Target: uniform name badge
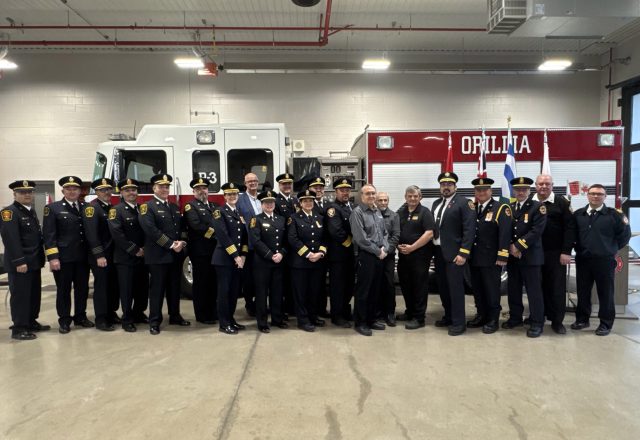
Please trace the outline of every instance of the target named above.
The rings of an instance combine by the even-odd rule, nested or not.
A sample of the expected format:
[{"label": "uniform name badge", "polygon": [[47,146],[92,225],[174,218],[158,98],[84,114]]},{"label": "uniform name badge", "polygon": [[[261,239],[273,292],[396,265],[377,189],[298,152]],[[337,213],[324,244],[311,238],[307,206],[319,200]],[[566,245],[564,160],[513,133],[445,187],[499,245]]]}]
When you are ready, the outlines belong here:
[{"label": "uniform name badge", "polygon": [[414,220],[414,221],[418,220],[418,215],[414,215],[412,216],[411,216],[410,220]]},{"label": "uniform name badge", "polygon": [[485,221],[487,221],[488,222],[492,220],[493,216],[493,212],[491,211],[487,213],[485,217]]},{"label": "uniform name badge", "polygon": [[528,223],[529,218],[529,214],[527,213],[525,213],[524,216],[524,223]]}]

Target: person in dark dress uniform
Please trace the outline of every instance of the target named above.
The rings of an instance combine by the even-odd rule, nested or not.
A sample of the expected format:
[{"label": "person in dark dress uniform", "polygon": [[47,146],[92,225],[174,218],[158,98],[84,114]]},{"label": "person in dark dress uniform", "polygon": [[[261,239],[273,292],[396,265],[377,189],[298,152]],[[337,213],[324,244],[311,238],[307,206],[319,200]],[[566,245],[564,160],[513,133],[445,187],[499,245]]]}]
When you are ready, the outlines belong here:
[{"label": "person in dark dress uniform", "polygon": [[244,219],[236,209],[239,190],[236,184],[229,182],[222,185],[226,205],[213,211],[214,227],[217,240],[217,244],[212,257],[212,263],[215,267],[217,279],[217,306],[219,321],[219,331],[227,334],[234,335],[240,330],[244,330],[245,326],[236,322],[234,315],[238,298],[241,293],[241,279],[244,275],[243,270],[248,250],[248,238]]},{"label": "person in dark dress uniform", "polygon": [[457,189],[458,176],[450,171],[439,174],[440,192],[442,197],[435,201],[432,208],[435,218],[436,228],[434,234],[435,256],[435,267],[440,295],[445,312],[445,316],[434,324],[438,327],[449,326],[448,335],[455,336],[465,333],[466,328],[465,311],[464,268],[470,255],[475,236],[475,224],[476,216],[473,202],[458,194]]},{"label": "person in dark dress uniform", "polygon": [[482,327],[483,333],[488,334],[494,333],[498,330],[499,322],[501,291],[501,274],[508,261],[511,232],[511,210],[508,204],[493,200],[491,186],[495,180],[488,178],[476,178],[471,182],[475,189],[476,207],[476,232],[470,260],[471,278],[474,297],[478,313],[474,319],[467,322],[467,327],[472,328]]},{"label": "person in dark dress uniform", "polygon": [[33,191],[35,187],[35,182],[28,180],[21,180],[10,183],[9,189],[13,190],[15,202],[0,211],[0,233],[4,246],[4,260],[5,270],[8,274],[9,287],[11,294],[10,301],[11,317],[13,322],[11,338],[19,340],[31,340],[36,338],[36,332],[50,330],[51,326],[39,324],[37,320],[40,311],[41,297],[41,269],[44,265],[43,239],[39,221],[33,206]]},{"label": "person in dark dress uniform", "polygon": [[544,255],[541,238],[546,224],[546,207],[530,197],[530,187],[533,183],[532,179],[525,177],[516,177],[510,182],[514,190],[516,201],[511,204],[512,216],[512,233],[507,270],[508,270],[508,287],[509,319],[501,325],[503,329],[511,329],[523,325],[523,287],[526,288],[530,313],[530,327],[527,331],[527,336],[533,338],[538,337],[543,333],[544,315],[544,306],[541,285],[541,268],[544,261]]},{"label": "person in dark dress uniform", "polygon": [[430,211],[420,203],[422,197],[419,187],[412,185],[405,189],[405,204],[397,211],[400,224],[400,235],[398,243],[399,258],[398,263],[398,273],[402,294],[405,300],[406,311],[399,319],[407,322],[404,327],[409,330],[414,330],[425,326],[428,291],[428,284],[429,268],[434,249],[432,242],[435,226],[434,218]]},{"label": "person in dark dress uniform", "polygon": [[559,334],[566,334],[566,329],[563,324],[566,308],[566,282],[567,266],[571,261],[571,252],[575,238],[575,222],[569,201],[563,197],[557,197],[553,192],[553,181],[550,175],[539,175],[536,180],[536,193],[532,199],[541,203],[545,206],[547,213],[547,221],[542,237],[542,244],[544,252],[544,263],[542,269],[542,289],[544,297],[544,307],[546,319],[550,320],[552,329]]},{"label": "person in dark dress uniform", "polygon": [[283,261],[286,252],[286,220],[281,216],[274,213],[275,205],[275,193],[271,191],[266,191],[257,195],[262,205],[262,212],[250,220],[249,238],[253,245],[255,256],[253,271],[256,289],[256,314],[258,329],[264,333],[270,333],[270,328],[267,322],[268,315],[267,300],[268,298],[271,315],[271,324],[280,328],[288,328],[287,323],[283,319],[282,303]]},{"label": "person in dark dress uniform", "polygon": [[111,208],[111,198],[115,184],[112,179],[102,178],[92,182],[91,187],[95,190],[97,198],[85,205],[82,211],[82,215],[89,251],[89,263],[94,279],[94,292],[93,297],[96,329],[103,331],[111,331],[115,330],[114,324],[120,324],[121,320],[116,313],[119,307],[119,294],[117,272],[114,261],[114,243],[108,225],[108,214]]},{"label": "person in dark dress uniform", "polygon": [[196,321],[208,325],[214,325],[217,320],[217,282],[214,269],[211,264],[213,254],[216,244],[213,211],[218,206],[208,200],[208,189],[210,182],[205,178],[195,178],[190,183],[195,198],[184,206],[184,219],[188,237],[188,254],[191,262],[193,279],[192,298]]},{"label": "person in dark dress uniform", "polygon": [[150,179],[153,186],[154,197],[140,206],[139,222],[145,234],[144,254],[145,262],[148,266],[151,278],[150,283],[150,312],[149,317],[150,331],[151,335],[158,335],[163,318],[162,311],[164,298],[166,296],[171,325],[189,326],[190,322],[184,319],[180,313],[180,284],[182,269],[182,254],[187,244],[181,239],[181,224],[182,220],[178,206],[168,201],[172,176],[165,174],[157,174]]},{"label": "person in dark dress uniform", "polygon": [[322,262],[327,250],[323,242],[323,229],[322,218],[313,212],[315,193],[308,189],[297,194],[302,206],[301,210],[291,215],[288,221],[288,240],[291,252],[291,263],[293,292],[298,328],[308,332],[314,332],[316,327],[325,325],[324,320],[318,318],[317,307],[318,297],[321,293],[324,273]]},{"label": "person in dark dress uniform", "polygon": [[591,296],[594,282],[595,282],[599,303],[598,317],[601,321],[594,334],[600,336],[606,336],[611,332],[615,318],[615,309],[614,296],[616,260],[617,253],[629,243],[631,232],[628,219],[622,212],[606,206],[604,202],[606,195],[605,187],[599,184],[590,185],[587,193],[589,204],[575,211],[574,216],[577,227],[577,233],[575,246],[576,254],[576,269],[578,302],[576,310],[576,321],[570,326],[574,330],[581,330],[590,327],[591,305]]},{"label": "person in dark dress uniform", "polygon": [[149,272],[144,260],[145,234],[140,224],[138,215],[140,208],[137,202],[139,182],[134,179],[128,178],[117,182],[121,197],[121,202],[109,210],[108,224],[114,243],[114,260],[117,271],[122,312],[121,324],[124,331],[129,332],[137,332],[136,323],[149,323],[149,319],[145,314],[149,300]]},{"label": "person in dark dress uniform", "polygon": [[[309,183],[308,188],[316,193],[313,210],[318,215],[322,216],[325,222],[325,235],[327,235],[326,220],[326,212],[329,202],[324,198],[326,182],[324,178],[320,177],[316,177]],[[329,294],[329,290],[326,282],[325,282],[323,291],[320,296],[318,306],[319,316],[326,318],[331,316],[327,309]],[[325,261],[325,280],[328,269],[328,265]]]},{"label": "person in dark dress uniform", "polygon": [[[59,333],[64,334],[69,333],[72,321],[77,326],[88,328],[94,327],[94,323],[87,318],[86,311],[88,294],[89,272],[87,245],[81,213],[85,203],[79,201],[81,190],[82,180],[75,176],[64,176],[58,182],[62,188],[63,198],[44,207],[43,231],[45,246],[45,255],[49,262],[50,269],[53,273],[57,288],[56,301],[56,308],[59,318]],[[71,293],[72,285],[74,292],[74,315],[71,317]]]},{"label": "person in dark dress uniform", "polygon": [[353,295],[355,284],[355,257],[349,220],[351,214],[354,208],[349,200],[353,183],[351,179],[345,178],[338,178],[332,183],[335,190],[335,201],[329,204],[327,208],[325,221],[326,231],[326,240],[328,252],[327,258],[329,263],[329,286],[331,306],[331,320],[334,325],[345,328],[350,328],[350,302]]},{"label": "person in dark dress uniform", "polygon": [[[283,217],[288,221],[291,215],[299,209],[299,205],[298,201],[294,195],[292,195],[294,176],[288,172],[275,177],[278,184],[279,191],[276,197],[276,203],[275,212],[279,215]],[[292,289],[291,266],[290,258],[291,258],[290,252],[285,258],[285,263],[283,277],[283,305],[285,313],[285,320],[288,320],[288,314],[293,314],[295,311]]]}]

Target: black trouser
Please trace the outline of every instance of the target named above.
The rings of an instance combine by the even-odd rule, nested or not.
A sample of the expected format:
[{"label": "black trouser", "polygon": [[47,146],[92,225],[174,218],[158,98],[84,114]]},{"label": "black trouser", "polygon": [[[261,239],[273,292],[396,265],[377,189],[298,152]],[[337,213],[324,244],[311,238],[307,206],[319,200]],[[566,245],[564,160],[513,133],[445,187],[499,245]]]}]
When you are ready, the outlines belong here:
[{"label": "black trouser", "polygon": [[543,296],[541,288],[541,266],[528,266],[519,264],[513,261],[509,261],[508,266],[508,293],[509,315],[509,321],[514,322],[523,322],[524,307],[522,298],[523,294],[523,285],[526,289],[529,304],[530,318],[531,325],[543,326],[544,322],[544,307]]},{"label": "black trouser", "polygon": [[376,305],[378,304],[382,278],[383,274],[383,261],[376,256],[367,252],[361,251],[356,258],[356,262],[357,280],[355,288],[354,311],[354,322],[355,326],[370,325],[374,323],[375,319]]},{"label": "black trouser", "polygon": [[544,312],[546,319],[550,320],[553,324],[561,324],[564,320],[566,309],[566,266],[559,263],[561,251],[555,251],[551,252],[545,252],[545,261],[542,267],[542,287],[544,302]]},{"label": "black trouser", "polygon": [[215,268],[217,280],[217,309],[219,320],[219,324],[221,328],[228,327],[236,322],[233,316],[237,305],[237,301],[241,291],[241,278],[245,274],[244,269],[239,269],[234,266],[222,266],[216,265]]},{"label": "black trouser", "polygon": [[193,277],[192,296],[195,317],[197,321],[212,321],[217,320],[217,284],[215,268],[211,264],[211,256],[190,256]]},{"label": "black trouser", "polygon": [[256,305],[256,316],[258,327],[266,327],[268,318],[267,298],[268,299],[271,315],[271,321],[274,325],[283,323],[282,298],[283,267],[282,262],[277,265],[273,265],[262,262],[260,257],[256,257],[254,261],[253,273],[255,281]]},{"label": "black trouser", "polygon": [[406,312],[409,318],[424,322],[426,313],[427,303],[429,267],[431,259],[431,252],[418,251],[408,255],[400,254],[398,264],[398,276],[401,288],[402,294],[405,300]]},{"label": "black trouser", "polygon": [[287,260],[286,255],[281,263],[283,266],[283,309],[285,313],[290,314],[295,314],[295,302],[293,296],[293,292],[292,269]]},{"label": "black trouser", "polygon": [[395,315],[395,307],[396,307],[394,278],[395,268],[395,254],[390,254],[383,261],[383,276],[381,284],[380,299],[376,312],[378,314],[383,318],[385,318],[390,315]]},{"label": "black trouser", "polygon": [[439,293],[444,310],[444,320],[450,320],[453,326],[466,326],[465,309],[464,272],[465,265],[459,266],[451,261],[446,261],[443,256],[440,246],[435,246],[435,269],[438,283]]},{"label": "black trouser", "polygon": [[147,268],[143,263],[141,258],[139,264],[132,265],[116,264],[117,268],[121,303],[122,311],[122,324],[131,324],[143,317],[149,301],[149,272]]},{"label": "black trouser", "polygon": [[[323,264],[323,279],[325,280],[322,287],[322,290],[319,296],[318,301],[317,308],[320,315],[323,315],[327,310],[328,301],[330,293],[329,292],[329,286],[327,286],[327,279],[328,265]],[[350,310],[347,311],[350,312]]]},{"label": "black trouser", "polygon": [[[86,312],[88,293],[89,271],[89,266],[87,261],[81,261],[77,262],[60,262],[61,269],[53,272],[57,288],[56,303],[59,324],[64,324],[68,325],[73,321],[78,323],[87,317]],[[72,318],[71,314],[71,293],[72,285],[74,292],[74,314]]]},{"label": "black trouser", "polygon": [[11,317],[13,322],[12,334],[17,334],[24,331],[28,331],[30,326],[37,320],[40,311],[41,293],[41,271],[39,269],[25,273],[11,272],[8,273],[9,288],[11,293],[10,300]]},{"label": "black trouser", "polygon": [[119,291],[117,271],[115,265],[112,260],[108,260],[107,267],[99,267],[95,261],[91,261],[90,265],[94,280],[93,299],[96,325],[106,324],[111,321],[119,307]]},{"label": "black trouser", "polygon": [[255,259],[255,252],[250,249],[246,257],[243,269],[245,276],[242,277],[242,292],[245,302],[245,309],[249,312],[255,312],[255,308],[256,308],[254,300],[255,296],[255,281],[253,277],[253,266]]},{"label": "black trouser", "polygon": [[502,267],[494,265],[492,266],[470,266],[473,293],[475,302],[479,316],[485,321],[494,321],[498,322],[501,309],[500,301],[501,295],[500,289],[501,285],[501,277]]},{"label": "black trouser", "polygon": [[606,325],[611,330],[615,319],[614,287],[616,262],[614,257],[598,257],[592,258],[576,257],[576,266],[578,304],[576,310],[576,321],[581,322],[588,322],[592,311],[591,304],[591,293],[595,281],[599,304],[599,311],[598,316],[602,324]]},{"label": "black trouser", "polygon": [[170,319],[179,319],[180,313],[180,293],[181,265],[179,261],[167,264],[152,264],[148,265],[150,277],[149,326],[159,326],[163,320],[162,310],[164,297],[166,296],[169,315]]},{"label": "black trouser", "polygon": [[293,291],[293,295],[298,326],[311,323],[312,325],[316,321],[318,316],[317,307],[318,298],[323,290],[321,284],[324,283],[324,272],[321,262],[316,262],[317,267],[311,268],[292,268],[291,272]]},{"label": "black trouser", "polygon": [[343,319],[348,320],[350,316],[350,302],[353,295],[355,280],[355,260],[350,258],[345,261],[329,261],[329,286],[331,311],[331,320]]}]

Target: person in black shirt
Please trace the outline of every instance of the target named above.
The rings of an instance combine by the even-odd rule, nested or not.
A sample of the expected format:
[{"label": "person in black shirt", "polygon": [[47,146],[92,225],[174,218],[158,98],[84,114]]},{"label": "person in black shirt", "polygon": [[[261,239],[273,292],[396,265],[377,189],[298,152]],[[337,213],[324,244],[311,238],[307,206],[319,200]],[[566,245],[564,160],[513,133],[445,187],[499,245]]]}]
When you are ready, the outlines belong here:
[{"label": "person in black shirt", "polygon": [[571,326],[575,331],[590,327],[589,321],[591,313],[591,292],[595,281],[599,302],[599,314],[600,323],[595,333],[599,336],[605,336],[610,333],[615,319],[614,286],[616,262],[615,258],[618,251],[627,245],[631,237],[631,233],[628,219],[622,212],[608,207],[604,203],[606,192],[604,186],[598,184],[590,185],[587,193],[589,204],[583,208],[577,210],[574,215],[577,227],[577,234],[575,246],[578,304],[576,310],[576,320]]}]

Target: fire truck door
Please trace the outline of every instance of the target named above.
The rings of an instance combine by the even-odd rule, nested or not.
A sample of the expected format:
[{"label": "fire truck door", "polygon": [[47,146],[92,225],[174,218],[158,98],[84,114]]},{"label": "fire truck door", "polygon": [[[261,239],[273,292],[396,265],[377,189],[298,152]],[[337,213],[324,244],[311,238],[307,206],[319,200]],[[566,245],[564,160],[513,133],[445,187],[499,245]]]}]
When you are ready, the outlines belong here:
[{"label": "fire truck door", "polygon": [[161,147],[145,146],[143,147],[115,147],[113,156],[112,177],[117,181],[126,178],[132,178],[140,181],[139,194],[152,194],[152,186],[149,181],[153,175],[158,174],[166,173],[174,177],[174,184],[171,193],[176,194],[174,167],[173,147]]},{"label": "fire truck door", "polygon": [[225,149],[227,182],[243,183],[245,174],[251,172],[257,175],[259,181],[262,185],[267,184],[273,188],[278,167],[280,163],[280,147],[279,130],[275,129],[225,129]]}]

